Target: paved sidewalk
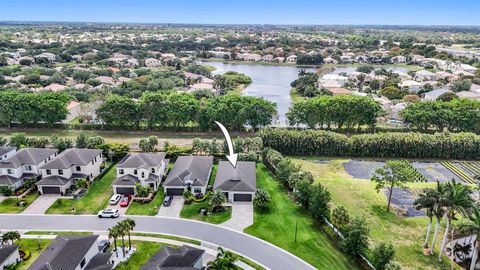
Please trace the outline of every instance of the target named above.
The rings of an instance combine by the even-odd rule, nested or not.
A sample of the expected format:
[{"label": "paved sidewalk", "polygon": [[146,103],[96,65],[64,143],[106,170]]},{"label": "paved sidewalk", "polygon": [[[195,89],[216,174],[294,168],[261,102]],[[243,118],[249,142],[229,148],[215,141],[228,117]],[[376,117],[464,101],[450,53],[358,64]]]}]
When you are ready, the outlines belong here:
[{"label": "paved sidewalk", "polygon": [[244,229],[248,227],[254,223],[253,216],[253,203],[233,203],[229,205],[232,207],[232,215],[230,219],[219,225],[221,226],[236,230],[243,232]]},{"label": "paved sidewalk", "polygon": [[28,206],[27,207],[22,213],[25,214],[44,214],[49,207],[59,198],[60,198],[60,195],[52,194],[44,194],[46,195],[41,195]]},{"label": "paved sidewalk", "polygon": [[157,216],[170,217],[180,218],[180,212],[182,208],[184,203],[184,199],[183,196],[174,196],[173,200],[170,206],[166,207],[162,205],[161,206],[158,212]]}]

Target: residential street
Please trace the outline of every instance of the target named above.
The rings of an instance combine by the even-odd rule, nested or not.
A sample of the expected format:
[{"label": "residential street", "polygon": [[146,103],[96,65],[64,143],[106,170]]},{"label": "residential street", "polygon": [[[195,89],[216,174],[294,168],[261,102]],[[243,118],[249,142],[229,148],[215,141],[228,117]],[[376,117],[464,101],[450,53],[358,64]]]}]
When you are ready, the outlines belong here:
[{"label": "residential street", "polygon": [[[237,231],[206,223],[174,218],[138,216],[128,216],[136,221],[135,231],[142,232],[159,233],[176,235],[200,240],[212,243],[226,248],[257,261],[262,264],[271,269],[292,269],[299,270],[315,268],[297,257],[277,247],[262,240]],[[54,230],[52,231],[67,230],[103,231],[115,224],[123,218],[115,219],[99,219],[95,216],[91,215],[20,215],[0,215],[0,230]]]}]

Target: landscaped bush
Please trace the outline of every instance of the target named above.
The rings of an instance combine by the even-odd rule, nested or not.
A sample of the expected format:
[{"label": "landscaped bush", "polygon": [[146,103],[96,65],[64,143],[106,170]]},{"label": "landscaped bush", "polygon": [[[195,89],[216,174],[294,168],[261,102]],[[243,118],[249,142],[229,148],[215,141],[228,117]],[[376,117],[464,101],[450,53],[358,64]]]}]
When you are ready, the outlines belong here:
[{"label": "landscaped bush", "polygon": [[354,135],[350,137],[340,134],[332,132],[319,130],[301,130],[275,129],[265,129],[260,132],[263,142],[266,147],[270,147],[286,155],[307,156],[334,156],[371,157],[398,158],[428,158],[451,159],[476,159],[480,154],[480,136],[472,133],[455,133],[445,132],[433,134],[426,134],[413,132],[403,133],[385,133]]},{"label": "landscaped bush", "polygon": [[24,261],[28,260],[31,256],[31,254],[29,250],[20,249],[19,251],[21,259]]}]

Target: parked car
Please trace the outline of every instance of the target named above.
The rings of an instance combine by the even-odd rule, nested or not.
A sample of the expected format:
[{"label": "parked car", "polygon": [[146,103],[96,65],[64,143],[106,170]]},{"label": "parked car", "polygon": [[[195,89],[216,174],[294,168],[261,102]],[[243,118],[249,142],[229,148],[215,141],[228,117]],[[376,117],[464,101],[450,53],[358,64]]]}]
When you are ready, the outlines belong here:
[{"label": "parked car", "polygon": [[119,217],[119,211],[116,209],[105,209],[98,212],[98,217],[101,218],[115,218]]},{"label": "parked car", "polygon": [[163,206],[167,207],[170,206],[172,201],[173,201],[173,196],[169,195],[168,195],[164,198],[163,205]]},{"label": "parked car", "polygon": [[107,250],[111,243],[109,240],[103,240],[99,242],[98,247],[98,251],[102,253],[103,253]]},{"label": "parked car", "polygon": [[110,198],[109,203],[111,205],[115,205],[122,199],[123,195],[119,194],[115,194]]},{"label": "parked car", "polygon": [[128,206],[130,202],[132,197],[130,195],[122,197],[122,199],[120,201],[120,206],[122,207],[126,207]]}]

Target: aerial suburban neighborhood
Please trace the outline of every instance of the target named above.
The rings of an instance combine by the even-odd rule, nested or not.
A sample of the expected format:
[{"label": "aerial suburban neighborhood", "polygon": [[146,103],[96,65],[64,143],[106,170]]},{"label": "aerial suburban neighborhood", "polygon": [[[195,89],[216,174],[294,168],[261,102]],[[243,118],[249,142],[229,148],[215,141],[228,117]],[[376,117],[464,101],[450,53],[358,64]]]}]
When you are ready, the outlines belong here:
[{"label": "aerial suburban neighborhood", "polygon": [[92,1],[19,0],[0,2],[0,229],[0,270],[241,270],[347,270],[480,269],[480,25],[477,1],[409,0],[398,3],[377,0],[313,1],[261,1],[245,0],[240,3],[206,1]]}]

